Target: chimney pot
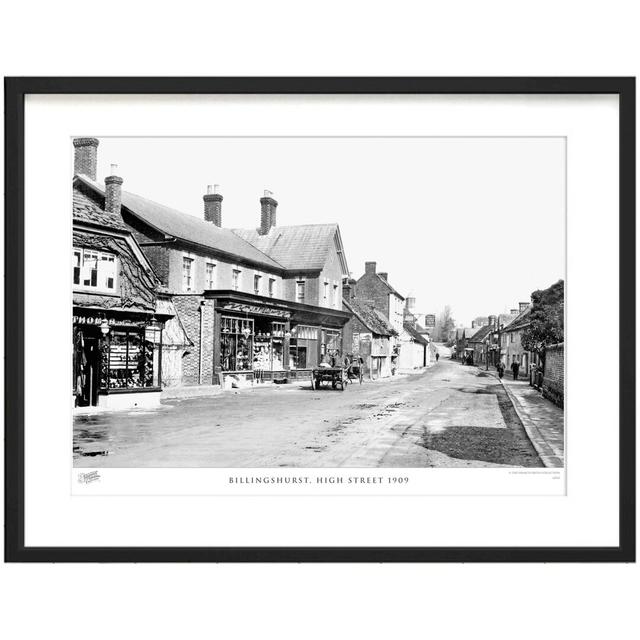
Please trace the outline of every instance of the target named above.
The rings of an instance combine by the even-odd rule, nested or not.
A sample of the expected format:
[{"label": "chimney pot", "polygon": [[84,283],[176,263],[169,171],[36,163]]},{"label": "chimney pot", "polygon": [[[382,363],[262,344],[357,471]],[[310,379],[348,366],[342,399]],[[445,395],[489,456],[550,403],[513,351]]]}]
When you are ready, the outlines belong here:
[{"label": "chimney pot", "polygon": [[223,196],[218,193],[219,185],[207,185],[207,193],[203,196],[204,206],[204,220],[210,222],[219,227],[222,227],[222,219],[221,204],[223,200]]},{"label": "chimney pot", "polygon": [[[115,175],[111,175],[105,178],[105,210],[113,214],[120,215],[121,213],[121,199],[123,179],[120,177]],[[112,170],[117,169],[117,165],[111,165]]]},{"label": "chimney pot", "polygon": [[97,174],[97,150],[99,143],[98,139],[85,137],[87,138],[74,138],[73,142],[74,148],[74,175],[85,175],[95,182]]},{"label": "chimney pot", "polygon": [[276,226],[276,210],[279,203],[272,197],[274,192],[264,189],[264,196],[260,198],[261,208],[261,221],[259,231],[260,235],[264,235],[268,234],[271,228]]}]

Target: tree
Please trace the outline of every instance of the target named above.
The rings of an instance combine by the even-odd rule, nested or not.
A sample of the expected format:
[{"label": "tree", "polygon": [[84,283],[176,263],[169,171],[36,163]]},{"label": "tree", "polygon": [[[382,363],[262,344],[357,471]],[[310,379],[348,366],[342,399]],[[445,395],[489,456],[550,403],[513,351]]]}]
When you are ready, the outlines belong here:
[{"label": "tree", "polygon": [[530,325],[523,331],[521,342],[525,349],[539,355],[544,360],[546,349],[550,345],[564,342],[564,281],[560,280],[546,289],[534,291],[531,296],[532,304],[530,315]]},{"label": "tree", "polygon": [[437,341],[448,343],[450,337],[450,333],[455,327],[455,322],[452,315],[450,306],[446,305],[438,317],[434,333]]}]

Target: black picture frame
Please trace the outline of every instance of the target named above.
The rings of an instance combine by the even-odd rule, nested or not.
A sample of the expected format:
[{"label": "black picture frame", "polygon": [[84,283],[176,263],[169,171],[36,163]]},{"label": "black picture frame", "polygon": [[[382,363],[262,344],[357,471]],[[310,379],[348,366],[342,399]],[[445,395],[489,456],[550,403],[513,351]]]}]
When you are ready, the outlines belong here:
[{"label": "black picture frame", "polygon": [[[14,77],[5,79],[5,504],[5,561],[12,562],[635,562],[635,201],[635,77],[296,77]],[[624,348],[619,348],[620,400],[619,467],[619,545],[610,547],[211,547],[26,547],[24,537],[24,396],[24,197],[24,103],[26,94],[525,94],[615,94],[619,97],[620,279],[620,336],[624,336]]]}]

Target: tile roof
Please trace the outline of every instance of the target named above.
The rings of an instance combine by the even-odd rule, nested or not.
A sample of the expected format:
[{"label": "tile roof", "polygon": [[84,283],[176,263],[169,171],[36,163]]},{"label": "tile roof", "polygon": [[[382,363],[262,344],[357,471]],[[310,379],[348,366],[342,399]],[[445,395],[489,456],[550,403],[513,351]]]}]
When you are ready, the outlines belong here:
[{"label": "tile roof", "polygon": [[329,224],[315,224],[272,227],[268,234],[260,235],[257,229],[233,229],[233,232],[255,247],[275,260],[287,269],[294,270],[320,270],[324,267],[338,227],[334,222]]},{"label": "tile roof", "polygon": [[[206,246],[243,259],[265,266],[282,270],[282,265],[270,257],[229,229],[222,228],[191,215],[186,214],[136,194],[122,190],[122,204],[138,218],[165,234],[202,246]],[[104,194],[104,189],[101,185],[85,176],[76,176],[82,181],[100,193]]]},{"label": "tile roof", "polygon": [[92,198],[81,188],[74,185],[72,197],[72,202],[73,220],[79,222],[99,225],[116,229],[120,231],[129,231],[123,222],[120,216],[107,212]]},{"label": "tile roof", "polygon": [[530,316],[532,308],[531,303],[527,308],[515,317],[510,323],[505,326],[503,330],[507,332],[520,329],[529,324],[530,320]]},{"label": "tile roof", "polygon": [[424,345],[428,345],[429,343],[419,331],[414,328],[411,324],[405,323],[403,326],[404,328],[415,340],[417,342]]},{"label": "tile roof", "polygon": [[478,330],[469,338],[469,342],[481,342],[491,333],[496,329],[492,325],[487,325],[482,327]]},{"label": "tile roof", "polygon": [[343,300],[344,305],[361,321],[363,325],[376,334],[384,336],[390,336],[396,333],[392,326],[384,315],[369,305],[352,297],[350,300]]}]

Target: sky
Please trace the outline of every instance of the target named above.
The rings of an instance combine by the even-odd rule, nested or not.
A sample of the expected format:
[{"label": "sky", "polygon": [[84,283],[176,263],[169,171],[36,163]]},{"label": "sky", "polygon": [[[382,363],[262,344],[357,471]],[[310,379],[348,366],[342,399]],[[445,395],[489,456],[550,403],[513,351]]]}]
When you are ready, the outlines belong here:
[{"label": "sky", "polygon": [[415,296],[417,312],[438,314],[449,304],[457,325],[469,325],[474,317],[503,313],[530,299],[531,292],[565,277],[565,138],[444,138],[422,137],[396,138],[302,138],[229,138],[101,138],[98,150],[98,180],[103,181],[113,163],[118,165],[117,174],[124,179],[123,188],[197,217],[203,217],[203,197],[208,184],[217,184],[223,197],[222,214],[224,227],[256,228],[260,222],[260,198],[268,188],[278,201],[277,220],[279,225],[338,222],[350,271],[356,279],[364,272],[364,261],[376,261],[380,272],[388,272],[389,282],[404,296]]}]

